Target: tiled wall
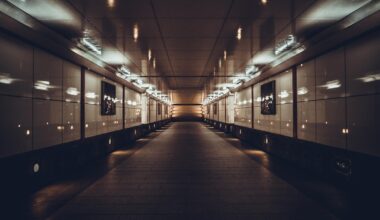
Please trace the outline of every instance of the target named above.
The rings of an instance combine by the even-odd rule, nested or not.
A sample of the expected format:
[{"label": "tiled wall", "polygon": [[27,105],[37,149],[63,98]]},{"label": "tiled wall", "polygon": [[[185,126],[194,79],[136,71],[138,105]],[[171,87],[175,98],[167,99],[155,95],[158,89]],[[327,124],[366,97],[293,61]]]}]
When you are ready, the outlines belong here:
[{"label": "tiled wall", "polygon": [[[379,117],[376,113],[380,108],[380,98],[379,93],[380,89],[380,77],[379,73],[380,65],[375,58],[380,56],[380,46],[379,33],[358,40],[344,47],[338,48],[307,62],[298,65],[296,69],[297,75],[297,138],[326,145],[373,155],[380,156],[380,139],[377,134],[377,126],[380,122]],[[292,90],[292,76],[289,70],[254,86],[254,128],[260,130],[287,136],[293,136],[293,109],[292,101],[293,97]],[[272,80],[276,81],[277,112],[275,116],[260,115],[260,86]]]},{"label": "tiled wall", "polygon": [[331,52],[301,65],[297,67],[298,76],[297,80],[298,100],[298,138],[316,142],[327,145],[373,155],[380,156],[380,139],[378,134],[377,127],[380,123],[380,119],[377,113],[380,109],[380,65],[376,58],[380,56],[380,46],[379,33],[358,40],[345,47],[339,48]]},{"label": "tiled wall", "polygon": [[[49,147],[81,139],[81,115],[80,111],[81,105],[81,67],[44,51],[4,35],[0,34],[0,103],[2,107],[0,111],[0,157],[5,157],[17,154]],[[123,86],[104,78],[93,72],[85,70],[84,108],[85,112],[85,137],[90,137],[123,129]],[[141,124],[141,94],[126,88],[125,95],[125,127],[137,126]],[[116,115],[104,116],[100,115],[101,81],[105,81],[116,86]]]},{"label": "tiled wall", "polygon": [[235,96],[231,95],[226,98],[226,123],[231,124],[235,123],[234,122],[234,108]]},{"label": "tiled wall", "polygon": [[225,123],[226,121],[226,99],[224,98],[218,101],[218,111],[219,109],[218,117],[218,121]]},{"label": "tiled wall", "polygon": [[162,109],[163,111],[162,106],[164,106],[160,103],[158,101],[156,105],[157,105],[156,109],[157,107],[157,121],[161,121],[163,118],[163,113]]},{"label": "tiled wall", "polygon": [[138,93],[130,89],[126,88],[125,89],[125,97],[124,101],[125,105],[125,128],[127,128],[136,126],[140,125],[142,121],[141,106],[141,94]]},{"label": "tiled wall", "polygon": [[150,98],[149,101],[149,123],[153,123],[157,121],[157,101],[153,99]]},{"label": "tiled wall", "polygon": [[[380,63],[378,59],[380,55],[380,31],[367,35],[348,44],[296,66],[297,116],[297,134],[294,134],[293,103],[293,74],[291,70],[280,73],[271,78],[235,93],[234,114],[234,124],[250,128],[251,124],[250,119],[253,114],[254,120],[253,129],[265,131],[291,137],[297,135],[298,139],[305,140],[333,147],[380,157],[380,137],[378,129],[380,122],[380,75]],[[274,80],[276,83],[276,115],[262,115],[260,106],[261,98],[261,85]],[[213,113],[213,104],[210,104],[210,109]],[[210,119],[220,120],[211,115]],[[254,96],[252,100],[251,93],[252,87]],[[250,104],[253,99],[253,112]]]},{"label": "tiled wall", "polygon": [[[122,106],[123,94],[123,87],[119,84],[115,83],[100,76],[90,71],[86,71],[85,74],[85,137],[89,137],[98,135],[114,131],[121,130],[123,127],[123,110]],[[101,82],[104,81],[116,85],[116,97],[118,101],[116,103],[116,114],[109,116],[101,115],[100,109],[101,93]]]},{"label": "tiled wall", "polygon": [[235,102],[235,109],[234,120],[235,124],[241,126],[251,128],[252,126],[252,89],[253,88],[249,87],[236,93]]},{"label": "tiled wall", "polygon": [[214,120],[218,121],[219,119],[219,107],[217,102],[215,103],[213,103],[212,106],[212,112],[211,112],[213,120]]},{"label": "tiled wall", "polygon": [[0,157],[2,157],[48,147],[54,145],[72,141],[80,138],[80,67],[72,64],[36,48],[4,36],[0,36],[0,101],[1,105],[0,142]]},{"label": "tiled wall", "polygon": [[146,94],[142,94],[141,97],[141,123],[144,124],[148,124],[149,122],[149,99]]},{"label": "tiled wall", "polygon": [[[286,71],[267,80],[257,84],[253,86],[254,92],[254,128],[260,130],[292,137],[293,135],[293,104],[292,71]],[[262,85],[271,81],[275,81],[276,87],[276,115],[261,115],[261,85]]]}]

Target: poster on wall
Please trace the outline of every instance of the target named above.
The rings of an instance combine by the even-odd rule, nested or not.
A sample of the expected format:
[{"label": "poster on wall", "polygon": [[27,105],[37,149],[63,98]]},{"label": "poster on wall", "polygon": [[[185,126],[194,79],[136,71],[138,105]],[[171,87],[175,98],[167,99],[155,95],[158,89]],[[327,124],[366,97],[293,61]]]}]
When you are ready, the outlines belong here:
[{"label": "poster on wall", "polygon": [[116,86],[112,84],[102,81],[101,84],[101,98],[102,96],[101,103],[101,115],[115,115],[116,113]]},{"label": "poster on wall", "polygon": [[272,81],[265,84],[261,85],[261,114],[266,115],[275,115],[276,113],[276,100],[275,81]]}]

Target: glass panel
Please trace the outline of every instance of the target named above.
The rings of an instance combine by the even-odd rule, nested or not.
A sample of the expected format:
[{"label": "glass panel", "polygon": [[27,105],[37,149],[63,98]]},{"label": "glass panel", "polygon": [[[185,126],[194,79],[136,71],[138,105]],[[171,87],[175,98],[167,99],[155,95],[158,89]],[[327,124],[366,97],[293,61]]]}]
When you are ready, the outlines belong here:
[{"label": "glass panel", "polygon": [[315,73],[315,64],[314,60],[307,62],[298,66],[297,69],[297,96],[298,94],[297,100],[300,101],[308,101],[315,100],[315,88],[316,90],[315,83],[316,76]]},{"label": "glass panel", "polygon": [[324,99],[340,97],[345,97],[345,78],[344,53],[344,49],[339,49],[334,51],[317,58],[316,61],[316,99]]},{"label": "glass panel", "polygon": [[64,126],[62,124],[62,101],[40,100],[36,100],[36,98],[33,102],[33,132],[34,149],[39,149],[55,145],[62,143],[62,135],[64,130]]},{"label": "glass panel", "polygon": [[281,130],[281,134],[286,136],[293,137],[293,104],[285,104],[280,106],[281,108],[281,126],[280,124]]},{"label": "glass panel", "polygon": [[32,134],[33,136],[32,127],[32,98],[20,98],[16,97],[0,96],[0,105],[2,106],[0,109],[0,122],[0,157],[3,157],[32,150]]},{"label": "glass panel", "polygon": [[380,92],[380,63],[377,58],[380,57],[380,34],[379,32],[376,34],[363,39],[358,42],[351,45],[347,47],[346,51],[346,55],[347,75],[348,82],[347,83],[348,94],[352,95],[356,95],[378,93]]},{"label": "glass panel", "polygon": [[34,57],[34,90],[33,97],[41,98],[44,99],[63,100],[62,91],[62,85],[63,81],[62,79],[63,61],[60,59],[52,55],[40,50],[35,50]]},{"label": "glass panel", "polygon": [[241,107],[251,107],[252,101],[252,96],[251,87],[249,87],[236,93],[236,106]]},{"label": "glass panel", "polygon": [[279,76],[275,78],[276,82],[276,89],[277,97],[276,102],[277,104],[281,104],[292,103],[293,101],[293,96],[292,75],[292,71],[289,70],[284,73],[280,74]]},{"label": "glass panel", "polygon": [[63,105],[63,122],[64,126],[63,137],[63,142],[68,142],[81,139],[80,138],[80,104],[78,103],[72,103],[64,102]]},{"label": "glass panel", "polygon": [[337,99],[323,100],[317,101],[316,106],[316,118],[317,124],[316,128],[317,138],[317,142],[323,144],[340,148],[346,148],[346,136],[343,129],[346,129],[345,99]]},{"label": "glass panel", "polygon": [[307,102],[301,102],[297,104],[298,123],[297,132],[298,138],[304,140],[312,141],[312,142],[316,141],[316,102],[314,101],[311,101]]},{"label": "glass panel", "polygon": [[98,116],[100,111],[100,107],[99,105],[85,104],[85,137],[89,137],[94,136],[97,134],[97,124]]},{"label": "glass panel", "polygon": [[86,70],[85,77],[85,103],[92,104],[100,104],[100,100],[101,82],[100,77],[98,76],[94,73],[87,71]]},{"label": "glass panel", "polygon": [[80,67],[75,65],[68,62],[64,62],[63,65],[63,99],[68,102],[80,102],[81,81],[81,71]]},{"label": "glass panel", "polygon": [[25,44],[11,40],[9,40],[4,37],[0,36],[0,93],[3,94],[23,96],[28,97],[32,97],[33,81],[33,49]]},{"label": "glass panel", "polygon": [[380,156],[380,143],[379,132],[380,118],[378,112],[380,112],[380,95],[372,95],[370,96],[352,97],[347,99],[348,115],[348,126],[349,132],[347,145],[349,150],[370,154],[376,156]]}]

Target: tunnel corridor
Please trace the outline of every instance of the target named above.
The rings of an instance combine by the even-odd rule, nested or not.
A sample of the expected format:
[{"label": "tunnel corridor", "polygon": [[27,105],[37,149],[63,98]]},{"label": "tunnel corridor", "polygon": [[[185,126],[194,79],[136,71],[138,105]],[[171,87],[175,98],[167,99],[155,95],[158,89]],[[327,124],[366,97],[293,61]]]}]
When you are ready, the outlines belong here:
[{"label": "tunnel corridor", "polygon": [[380,123],[380,0],[1,0],[0,8],[0,219],[92,219],[309,219],[380,219],[377,206],[380,195],[380,137],[378,128]]}]

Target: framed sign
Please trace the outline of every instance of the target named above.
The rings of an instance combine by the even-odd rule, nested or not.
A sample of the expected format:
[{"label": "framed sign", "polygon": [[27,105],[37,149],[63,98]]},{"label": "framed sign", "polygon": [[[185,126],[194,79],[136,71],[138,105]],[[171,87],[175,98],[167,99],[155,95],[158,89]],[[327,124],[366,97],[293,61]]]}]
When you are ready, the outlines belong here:
[{"label": "framed sign", "polygon": [[275,115],[276,113],[276,94],[275,87],[276,89],[275,81],[272,81],[265,84],[261,85],[261,114],[266,115]]},{"label": "framed sign", "polygon": [[101,115],[115,115],[116,113],[116,86],[112,84],[102,81],[101,84]]}]

